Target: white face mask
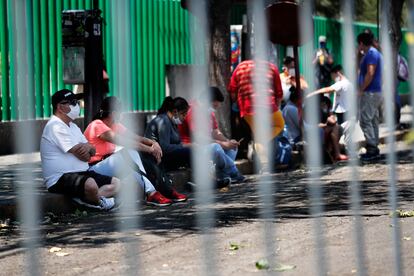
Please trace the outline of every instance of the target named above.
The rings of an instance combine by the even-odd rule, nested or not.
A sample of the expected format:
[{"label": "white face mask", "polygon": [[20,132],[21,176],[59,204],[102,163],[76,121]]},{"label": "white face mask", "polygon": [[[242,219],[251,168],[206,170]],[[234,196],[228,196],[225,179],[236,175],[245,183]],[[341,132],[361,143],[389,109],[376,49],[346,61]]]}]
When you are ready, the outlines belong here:
[{"label": "white face mask", "polygon": [[179,117],[173,117],[172,119],[175,124],[178,125],[182,124],[182,122]]},{"label": "white face mask", "polygon": [[338,75],[335,79],[335,82],[339,82],[341,79]]},{"label": "white face mask", "polygon": [[295,74],[295,69],[294,68],[290,68],[288,71],[290,76],[293,76],[294,78]]},{"label": "white face mask", "polygon": [[209,107],[208,111],[211,112],[216,112],[216,109],[212,107]]},{"label": "white face mask", "polygon": [[80,107],[78,103],[76,106],[74,106],[70,105],[70,112],[66,114],[67,116],[73,120],[74,120],[79,117],[80,111]]}]

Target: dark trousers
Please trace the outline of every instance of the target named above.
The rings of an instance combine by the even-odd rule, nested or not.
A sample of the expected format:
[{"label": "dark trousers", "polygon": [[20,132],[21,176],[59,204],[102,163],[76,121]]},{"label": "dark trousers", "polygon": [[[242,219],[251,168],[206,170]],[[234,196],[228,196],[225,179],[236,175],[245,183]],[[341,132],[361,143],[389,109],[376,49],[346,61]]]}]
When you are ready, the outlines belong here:
[{"label": "dark trousers", "polygon": [[183,147],[185,148],[178,149],[168,153],[163,153],[162,161],[161,163],[162,167],[166,172],[179,169],[179,168],[184,167],[190,168],[191,166],[191,149],[188,147]]},{"label": "dark trousers", "polygon": [[144,167],[146,171],[147,178],[149,179],[156,189],[158,191],[163,195],[168,198],[169,198],[172,193],[173,189],[170,182],[163,169],[160,165],[157,165],[155,157],[148,153],[140,152],[141,159]]}]

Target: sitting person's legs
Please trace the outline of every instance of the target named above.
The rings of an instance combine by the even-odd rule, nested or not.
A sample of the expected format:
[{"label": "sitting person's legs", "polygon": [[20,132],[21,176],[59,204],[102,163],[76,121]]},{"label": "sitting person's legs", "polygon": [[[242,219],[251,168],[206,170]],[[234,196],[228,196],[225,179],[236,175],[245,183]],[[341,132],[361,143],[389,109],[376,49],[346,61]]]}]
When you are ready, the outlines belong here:
[{"label": "sitting person's legs", "polygon": [[103,175],[89,171],[84,172],[79,172],[67,173],[63,174],[55,184],[49,188],[49,192],[63,194],[67,195],[71,197],[76,197],[87,202],[97,205],[99,204],[100,197],[112,197],[116,194],[119,189],[120,185],[119,179]]},{"label": "sitting person's legs", "polygon": [[103,175],[112,176],[120,176],[121,178],[125,178],[133,174],[134,179],[138,182],[146,194],[151,193],[155,191],[154,187],[150,181],[137,170],[139,170],[144,173],[146,172],[139,155],[135,150],[129,150],[123,149],[123,150],[116,152],[107,158],[89,168],[91,170]]}]

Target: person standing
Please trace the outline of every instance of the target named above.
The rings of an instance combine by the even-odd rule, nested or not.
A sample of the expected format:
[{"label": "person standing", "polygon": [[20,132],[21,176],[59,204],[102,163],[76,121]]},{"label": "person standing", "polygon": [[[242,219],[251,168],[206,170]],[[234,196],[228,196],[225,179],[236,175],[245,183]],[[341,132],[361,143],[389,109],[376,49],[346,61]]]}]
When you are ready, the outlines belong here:
[{"label": "person standing", "polygon": [[[259,61],[257,65],[254,60],[247,60],[240,63],[235,70],[232,75],[228,88],[232,101],[237,102],[240,112],[240,117],[246,121],[252,131],[253,135],[257,140],[257,135],[254,123],[254,116],[256,116],[258,109],[265,107],[270,109],[270,123],[271,133],[270,142],[282,132],[284,128],[284,120],[281,112],[279,109],[280,104],[283,97],[283,93],[279,71],[275,65],[266,61]],[[265,68],[264,80],[266,85],[266,106],[262,106],[256,102],[256,100],[259,92],[255,91],[253,83],[256,75],[261,68]],[[255,148],[262,163],[267,163],[267,146],[255,142]]]},{"label": "person standing", "polygon": [[334,93],[333,107],[332,111],[336,114],[338,124],[340,125],[345,122],[346,118],[346,113],[348,109],[347,98],[347,93],[352,92],[352,85],[350,81],[344,76],[342,67],[341,65],[337,65],[332,68],[331,73],[331,77],[335,82],[334,84],[328,87],[324,87],[313,92],[308,94],[307,97],[310,97],[319,94]]},{"label": "person standing", "polygon": [[380,110],[382,103],[382,63],[383,65],[382,55],[373,45],[373,36],[366,33],[360,33],[357,38],[358,46],[359,50],[363,52],[364,55],[360,63],[358,80],[359,86],[359,90],[358,94],[360,103],[360,125],[365,137],[366,143],[366,153],[360,156],[361,160],[366,161],[377,159],[380,155],[380,151],[378,147],[379,141]]},{"label": "person standing", "polygon": [[328,49],[326,45],[326,36],[319,36],[319,47],[316,52],[316,54],[312,62],[315,66],[316,81],[316,85],[317,89],[329,86],[331,83],[330,73],[333,62],[334,64],[333,58]]}]

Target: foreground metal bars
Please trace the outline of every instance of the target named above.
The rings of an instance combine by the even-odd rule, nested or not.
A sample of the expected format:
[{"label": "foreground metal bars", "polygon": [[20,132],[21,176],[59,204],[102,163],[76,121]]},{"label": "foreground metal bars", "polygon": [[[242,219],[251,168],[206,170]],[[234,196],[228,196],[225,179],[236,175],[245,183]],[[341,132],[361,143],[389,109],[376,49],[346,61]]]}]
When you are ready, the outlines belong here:
[{"label": "foreground metal bars", "polygon": [[[358,85],[355,71],[356,65],[356,59],[355,50],[353,47],[349,47],[348,42],[354,40],[353,26],[352,26],[354,10],[354,0],[342,0],[342,8],[344,16],[343,31],[344,36],[342,43],[345,57],[343,66],[345,75],[354,87],[347,95],[347,99],[349,103],[348,118],[346,118],[350,123],[350,130],[352,137],[354,137],[355,130],[357,122],[357,106],[358,108],[357,89]],[[350,189],[351,207],[352,213],[355,219],[354,226],[354,231],[355,251],[357,258],[357,271],[360,276],[366,275],[365,254],[365,243],[363,226],[361,216],[361,193],[358,169],[358,152],[357,145],[353,138],[352,139],[348,145],[348,153],[350,158],[349,163],[351,169],[350,182],[349,180]]]},{"label": "foreground metal bars", "polygon": [[[206,168],[211,158],[210,154],[206,154],[206,148],[209,142],[207,128],[201,127],[208,125],[209,120],[207,108],[195,109],[196,131],[194,154],[194,179],[196,184],[197,224],[201,232],[201,275],[218,275],[215,256],[213,183],[210,173]],[[25,107],[29,105],[27,94],[32,90],[33,80],[33,36],[20,31],[30,24],[31,19],[27,16],[27,10],[31,10],[31,1],[18,0],[7,2],[13,10],[14,18],[12,22],[14,33],[11,44],[16,48],[13,65],[16,90],[19,96],[19,118],[25,118],[29,116]],[[326,275],[329,270],[324,229],[322,188],[320,179],[322,167],[321,150],[319,133],[316,128],[309,131],[306,138],[309,142],[306,152],[306,165],[310,169],[309,180],[309,193],[311,216],[314,220],[314,232],[316,253],[314,274]],[[111,1],[112,53],[114,60],[114,73],[119,80],[115,89],[124,105],[129,100],[125,92],[131,90],[133,86],[130,61],[133,50],[131,44],[131,26],[129,21],[123,19],[128,17],[131,8],[128,0]],[[19,180],[19,215],[22,222],[23,243],[26,259],[25,274],[40,275],[42,271],[38,258],[39,237],[38,232],[38,218],[39,210],[34,186],[30,185],[33,178],[31,160],[27,160],[26,164]],[[125,275],[136,274],[142,270],[139,260],[139,240],[133,233],[140,229],[137,188],[133,181],[124,180],[119,200],[123,203],[117,216],[120,231],[124,234],[125,256]],[[354,227],[355,251],[357,258],[358,275],[367,275],[364,231],[361,216],[361,190],[359,181],[357,147],[352,134],[352,141],[348,146],[350,158],[349,164],[351,171],[349,182],[352,214],[355,219]],[[259,194],[261,201],[260,214],[263,221],[263,235],[264,253],[272,267],[276,263],[275,250],[274,195],[279,184],[269,173],[259,176]],[[342,1],[344,20],[343,28],[344,34],[343,42],[345,74],[355,87],[349,99],[351,103],[348,118],[351,123],[351,129],[355,128],[357,113],[355,49],[348,44],[354,45],[353,20],[354,1]],[[254,20],[255,50],[254,58],[256,62],[266,59],[267,43],[263,9],[264,1],[249,1],[249,8],[252,12]],[[387,159],[388,168],[389,200],[391,212],[398,209],[397,176],[396,171],[396,142],[394,136],[389,135],[387,141],[388,150]],[[202,49],[208,36],[205,1],[194,1],[194,9],[199,27],[192,35],[195,48]],[[393,262],[395,275],[403,275],[403,260],[401,254],[401,240],[399,220],[394,212],[392,219],[393,250],[394,256]],[[393,110],[395,79],[384,77],[384,90],[385,118],[387,127],[391,132],[394,128],[394,115]],[[305,41],[313,41],[312,23],[313,1],[304,1],[300,13],[301,34]],[[395,70],[390,39],[387,28],[383,27],[381,33],[384,62],[383,76],[392,75]],[[191,75],[194,98],[207,89],[207,73],[208,55],[200,70],[194,70]],[[258,136],[255,140],[264,144],[269,140],[269,120],[266,109],[262,109],[257,112],[256,124]],[[26,152],[37,148],[28,138],[33,132],[30,124],[18,128],[16,138],[19,151]],[[315,96],[309,100],[305,115],[305,121],[316,126],[318,104]],[[264,75],[259,75],[254,81],[254,86],[259,95],[257,99],[260,104],[266,102]],[[313,56],[313,42],[303,45],[303,50],[309,58]],[[310,91],[314,91],[313,71],[310,67]],[[388,26],[386,13],[381,16],[383,26]],[[414,60],[414,45],[410,43],[410,58]],[[208,106],[209,98],[199,98],[202,102],[202,106]],[[383,11],[387,10],[389,2],[383,1]],[[410,18],[410,30],[414,29],[414,19]],[[411,93],[411,104],[414,105],[414,93]],[[414,79],[411,74],[410,84],[414,86]],[[414,72],[414,66],[411,62],[410,72]],[[127,124],[134,131],[134,123]],[[269,168],[272,160],[268,154]]]}]

